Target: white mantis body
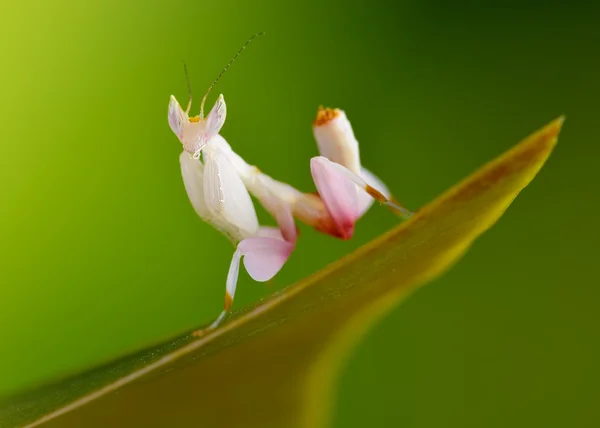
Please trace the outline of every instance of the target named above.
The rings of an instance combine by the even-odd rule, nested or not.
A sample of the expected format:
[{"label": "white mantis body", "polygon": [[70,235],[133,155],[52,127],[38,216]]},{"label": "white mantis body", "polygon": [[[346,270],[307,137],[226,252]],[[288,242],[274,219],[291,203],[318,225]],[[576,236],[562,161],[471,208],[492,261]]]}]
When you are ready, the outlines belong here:
[{"label": "white mantis body", "polygon": [[[391,201],[388,190],[380,180],[361,166],[358,145],[349,122],[342,110],[320,109],[313,125],[314,135],[321,155],[310,159],[311,172],[319,195],[302,192],[287,184],[273,179],[242,159],[219,133],[226,119],[226,105],[222,94],[206,118],[203,117],[203,107],[207,93],[202,101],[200,116],[188,117],[192,97],[185,112],[172,95],[169,105],[169,125],[182,144],[184,149],[180,156],[180,164],[185,188],[192,205],[199,216],[226,236],[236,247],[227,276],[224,310],[210,327],[213,328],[220,324],[230,309],[233,302],[241,259],[250,276],[257,281],[267,281],[277,274],[294,250],[297,238],[296,218],[324,233],[343,239],[351,239],[357,221],[373,203],[373,198],[396,209],[404,216],[410,216],[410,212]],[[256,197],[261,204],[276,220],[278,228],[259,226],[250,194]]]}]

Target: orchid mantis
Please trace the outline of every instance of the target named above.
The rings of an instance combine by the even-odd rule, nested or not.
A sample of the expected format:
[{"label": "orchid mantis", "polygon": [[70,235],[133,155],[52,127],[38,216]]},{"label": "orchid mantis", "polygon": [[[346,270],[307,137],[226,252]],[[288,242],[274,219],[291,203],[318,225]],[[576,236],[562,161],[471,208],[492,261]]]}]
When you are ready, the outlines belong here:
[{"label": "orchid mantis", "polygon": [[[341,239],[350,239],[353,235],[355,223],[369,208],[375,200],[388,205],[407,218],[411,213],[393,201],[385,185],[361,165],[358,144],[346,115],[342,110],[320,108],[313,126],[314,135],[321,155],[310,159],[310,169],[319,194],[304,193],[285,183],[275,180],[248,163],[234,151],[220,133],[226,118],[226,104],[221,94],[205,119],[203,113],[204,104],[209,91],[241,51],[241,49],[211,86],[202,100],[200,115],[190,118],[191,97],[185,112],[175,98],[171,95],[168,112],[169,125],[184,147],[179,159],[185,188],[192,205],[199,217],[225,235],[236,246],[227,276],[224,309],[209,328],[217,327],[225,318],[233,303],[241,260],[252,279],[261,282],[268,281],[278,273],[293,252],[298,236],[294,217],[320,231]],[[275,218],[278,228],[259,225],[250,194]]]}]

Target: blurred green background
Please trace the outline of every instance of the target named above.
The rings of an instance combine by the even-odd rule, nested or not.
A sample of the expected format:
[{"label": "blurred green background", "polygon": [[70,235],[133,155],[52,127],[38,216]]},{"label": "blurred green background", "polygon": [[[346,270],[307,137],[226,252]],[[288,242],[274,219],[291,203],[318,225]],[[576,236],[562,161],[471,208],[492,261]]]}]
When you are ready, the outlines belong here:
[{"label": "blurred green background", "polygon": [[[600,92],[600,7],[590,2],[560,2],[328,1],[108,1],[92,3],[62,0],[4,2],[0,16],[2,113],[0,165],[0,338],[0,396],[91,366],[212,321],[222,308],[225,277],[233,250],[227,240],[197,218],[186,197],[177,164],[181,146],[167,125],[167,106],[170,93],[184,103],[187,97],[182,62],[187,61],[196,100],[246,39],[258,30],[268,32],[245,51],[208,99],[211,107],[219,92],[225,95],[229,115],[222,134],[240,154],[273,176],[307,191],[314,190],[307,161],[317,153],[310,126],[319,104],[345,109],[361,145],[363,164],[378,174],[405,205],[416,209],[559,114],[568,115],[559,146],[540,175],[495,226],[450,273],[417,293],[370,333],[344,369],[336,411],[335,426],[594,427],[599,425],[600,304],[597,215],[600,191],[598,120]],[[397,219],[375,206],[359,224],[353,241],[338,241],[305,228],[293,257],[271,285],[255,284],[243,273],[234,306],[240,308],[315,271],[396,225]]]}]

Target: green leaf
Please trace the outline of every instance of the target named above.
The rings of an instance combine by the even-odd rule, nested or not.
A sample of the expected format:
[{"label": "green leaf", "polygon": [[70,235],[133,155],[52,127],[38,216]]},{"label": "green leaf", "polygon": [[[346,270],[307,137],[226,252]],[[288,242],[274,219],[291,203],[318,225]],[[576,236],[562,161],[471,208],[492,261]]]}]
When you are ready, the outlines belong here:
[{"label": "green leaf", "polygon": [[533,179],[552,151],[563,121],[560,117],[420,210],[409,220],[350,255],[242,313],[216,331],[207,332],[198,338],[186,335],[163,345],[63,381],[0,402],[0,427],[26,426],[65,427],[182,427],[186,426],[219,427],[320,427],[327,423],[337,371],[343,358],[369,328],[419,286],[441,274],[460,258],[476,238],[493,225],[525,186]]}]

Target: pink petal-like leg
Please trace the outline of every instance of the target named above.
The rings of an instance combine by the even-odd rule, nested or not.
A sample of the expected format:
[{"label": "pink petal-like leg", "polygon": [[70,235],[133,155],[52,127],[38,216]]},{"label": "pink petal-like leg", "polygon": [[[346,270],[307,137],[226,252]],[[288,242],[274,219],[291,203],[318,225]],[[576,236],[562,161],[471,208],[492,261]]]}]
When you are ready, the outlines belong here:
[{"label": "pink petal-like leg", "polygon": [[342,239],[350,239],[353,234],[355,224],[361,214],[358,194],[358,190],[353,182],[347,178],[343,172],[332,166],[337,165],[324,157],[319,156],[311,159],[310,167],[312,176],[319,194],[321,198],[338,229],[339,235]]},{"label": "pink petal-like leg", "polygon": [[[390,207],[399,212],[405,217],[410,217],[412,213],[389,199],[384,194],[367,183],[363,178],[341,165],[331,161],[324,157],[320,156],[311,159],[311,172],[320,196],[338,227],[343,232],[341,236],[351,237],[355,223],[368,207],[363,197],[357,194],[357,186],[366,192],[377,201]],[[376,178],[369,173],[370,181]]]},{"label": "pink petal-like leg", "polygon": [[265,231],[264,236],[259,236],[248,238],[240,242],[233,256],[227,277],[224,309],[217,319],[211,324],[210,329],[216,328],[224,319],[232,306],[238,279],[240,261],[244,256],[244,265],[248,273],[255,281],[262,282],[268,281],[276,275],[286,262],[294,248],[294,244],[284,240],[273,231]]}]

